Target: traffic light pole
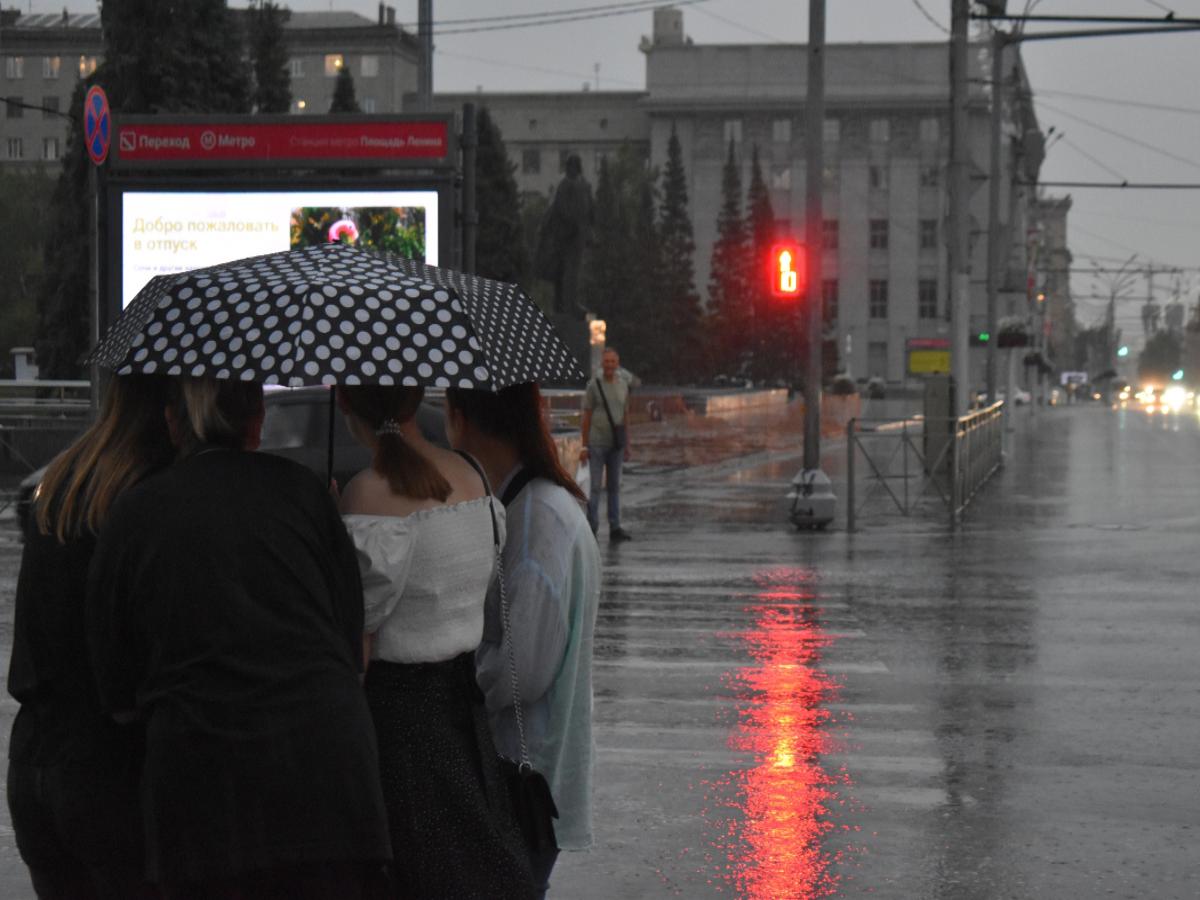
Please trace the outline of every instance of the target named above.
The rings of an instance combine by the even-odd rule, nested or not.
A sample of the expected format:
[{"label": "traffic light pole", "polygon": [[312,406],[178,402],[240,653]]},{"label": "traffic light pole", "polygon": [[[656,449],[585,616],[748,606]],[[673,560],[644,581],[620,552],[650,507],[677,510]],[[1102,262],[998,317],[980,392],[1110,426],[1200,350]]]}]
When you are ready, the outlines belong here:
[{"label": "traffic light pole", "polygon": [[825,0],[809,0],[809,10],[806,115],[806,196],[805,243],[807,256],[805,293],[807,310],[808,365],[805,381],[805,408],[803,469],[793,480],[789,497],[791,522],[801,528],[823,528],[833,520],[836,504],[830,480],[821,469],[820,418],[822,375],[822,340],[823,170],[825,100],[824,91],[825,19]]},{"label": "traffic light pole", "polygon": [[968,22],[971,0],[952,0],[950,53],[951,105],[951,158],[949,170],[949,233],[948,248],[950,283],[949,301],[951,330],[951,364],[953,388],[953,415],[957,417],[965,414],[968,408],[970,391],[968,334],[970,311],[970,279],[967,151],[968,53]]}]

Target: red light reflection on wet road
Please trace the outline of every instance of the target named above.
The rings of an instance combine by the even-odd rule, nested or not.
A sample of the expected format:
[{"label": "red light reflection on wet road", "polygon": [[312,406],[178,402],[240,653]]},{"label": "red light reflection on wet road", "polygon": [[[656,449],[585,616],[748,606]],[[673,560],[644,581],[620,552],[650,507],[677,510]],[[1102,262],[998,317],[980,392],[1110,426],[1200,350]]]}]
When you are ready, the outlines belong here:
[{"label": "red light reflection on wet road", "polygon": [[729,863],[728,875],[739,896],[754,900],[808,899],[835,894],[838,879],[830,870],[831,857],[823,847],[823,836],[834,827],[827,814],[836,783],[845,782],[845,777],[834,778],[821,766],[820,753],[830,748],[830,713],[825,706],[837,687],[818,667],[822,650],[832,643],[822,628],[812,594],[792,586],[773,586],[758,593],[748,610],[754,617],[754,629],[735,635],[745,642],[755,664],[730,673],[727,680],[740,701],[736,731],[728,738],[731,749],[752,755],[752,765],[730,776],[740,790],[741,816],[730,821],[724,849]]}]

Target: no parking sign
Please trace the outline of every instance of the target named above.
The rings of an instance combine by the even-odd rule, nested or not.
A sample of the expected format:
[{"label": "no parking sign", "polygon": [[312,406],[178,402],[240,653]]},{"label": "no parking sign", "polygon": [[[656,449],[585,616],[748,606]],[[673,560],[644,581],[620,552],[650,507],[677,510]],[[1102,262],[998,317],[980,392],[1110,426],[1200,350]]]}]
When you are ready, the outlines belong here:
[{"label": "no parking sign", "polygon": [[98,166],[104,163],[109,151],[111,132],[111,117],[109,104],[105,91],[97,84],[89,89],[85,99],[84,109],[85,143],[88,155],[92,162]]}]

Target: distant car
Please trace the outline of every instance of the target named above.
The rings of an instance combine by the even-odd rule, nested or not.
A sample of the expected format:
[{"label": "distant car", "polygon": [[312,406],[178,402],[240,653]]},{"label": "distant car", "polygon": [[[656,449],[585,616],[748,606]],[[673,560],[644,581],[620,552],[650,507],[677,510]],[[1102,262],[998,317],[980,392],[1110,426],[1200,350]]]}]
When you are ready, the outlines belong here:
[{"label": "distant car", "polygon": [[[331,395],[328,387],[314,386],[298,388],[268,390],[264,398],[265,412],[260,450],[291,459],[307,467],[325,479],[328,465],[328,433],[331,410]],[[334,409],[333,476],[342,487],[356,474],[370,465],[370,452],[352,437],[342,415]],[[417,422],[425,438],[440,446],[447,446],[445,434],[445,415],[440,396],[430,396],[417,411]],[[16,515],[21,534],[25,533],[33,503],[47,467],[43,467],[27,475],[17,486]]]},{"label": "distant car", "polygon": [[883,378],[876,376],[869,379],[866,386],[866,397],[870,399],[884,399],[886,396],[886,383]]}]

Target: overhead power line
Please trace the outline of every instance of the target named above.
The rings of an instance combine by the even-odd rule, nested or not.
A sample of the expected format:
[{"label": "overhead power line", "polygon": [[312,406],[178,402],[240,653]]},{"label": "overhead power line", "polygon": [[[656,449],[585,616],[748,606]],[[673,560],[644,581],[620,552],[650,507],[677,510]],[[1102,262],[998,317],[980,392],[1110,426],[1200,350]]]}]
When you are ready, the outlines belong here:
[{"label": "overhead power line", "polygon": [[[494,17],[475,25],[444,27],[446,23],[433,23],[433,35],[438,36],[479,33],[573,23],[651,11],[661,6],[661,0],[639,0],[633,3],[611,4],[605,7],[586,8],[592,11],[582,12],[583,8],[572,10],[561,10],[540,14],[523,14],[519,16]],[[696,5],[710,0],[677,0],[672,4],[677,7]],[[409,23],[410,30],[415,26]]]},{"label": "overhead power line", "polygon": [[1091,94],[1049,89],[1039,87],[1035,93],[1039,97],[1044,95],[1083,100],[1107,105],[1120,106],[1195,115],[1200,115],[1200,107],[1191,107],[1115,98]]},{"label": "overhead power line", "polygon": [[1039,105],[1052,112],[1066,117],[1089,127],[1176,161],[1200,170],[1200,164],[1192,158],[1177,154],[1092,121],[1065,111],[1043,101],[1039,101]]}]

